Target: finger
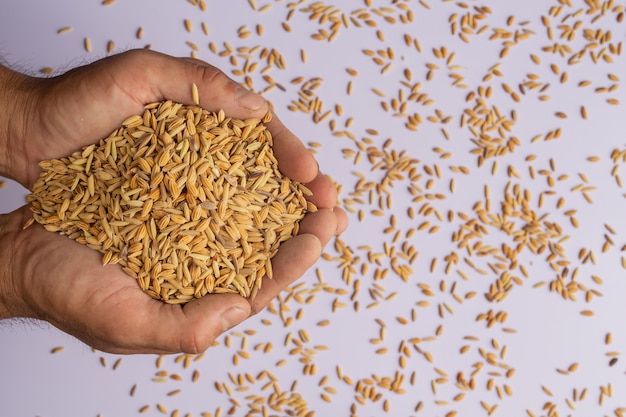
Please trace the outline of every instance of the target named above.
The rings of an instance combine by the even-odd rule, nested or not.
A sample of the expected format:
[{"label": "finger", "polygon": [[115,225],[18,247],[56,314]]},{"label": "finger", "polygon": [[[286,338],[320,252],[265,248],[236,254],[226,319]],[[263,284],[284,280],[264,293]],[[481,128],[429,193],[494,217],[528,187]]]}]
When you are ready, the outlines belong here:
[{"label": "finger", "polygon": [[207,350],[218,336],[245,320],[250,314],[250,305],[247,300],[237,294],[212,294],[186,304],[183,309],[186,327],[176,320],[170,321],[172,331],[178,326],[180,330],[176,341],[181,352],[198,353]]},{"label": "finger", "polygon": [[318,165],[313,155],[309,152],[301,141],[288,129],[284,125],[274,114],[272,120],[268,123],[268,127],[272,135],[274,143],[273,150],[279,164],[279,168],[281,172],[292,179],[306,184],[314,180],[318,174],[319,170]]},{"label": "finger", "polygon": [[[126,95],[143,106],[154,101],[169,100],[189,105],[195,104],[191,85],[196,84],[199,95],[199,104],[208,110],[217,111],[223,109],[228,116],[239,118],[261,118],[268,112],[267,101],[261,96],[242,87],[217,68],[201,60],[185,58],[177,58],[154,51],[140,49],[130,51],[98,61],[93,65],[114,73],[110,75]],[[120,83],[122,79],[130,82]]]},{"label": "finger", "polygon": [[337,202],[337,190],[332,180],[327,176],[319,172],[314,179],[306,184],[306,186],[313,194],[307,198],[318,208],[331,208],[335,206]]},{"label": "finger", "polygon": [[301,234],[282,243],[278,253],[272,258],[273,278],[263,280],[262,286],[257,295],[254,299],[250,301],[252,315],[261,310],[284,289],[304,274],[317,260],[321,254],[322,247],[319,239],[314,234]]},{"label": "finger", "polygon": [[199,105],[211,111],[223,110],[228,117],[242,118],[261,118],[269,111],[269,106],[263,97],[245,88],[227,76],[219,69],[201,60],[188,58],[174,58],[156,53],[154,59],[168,65],[167,71],[156,71],[153,77],[154,81],[155,93],[161,99],[167,99],[186,104],[194,104],[192,89],[193,83],[198,87]]},{"label": "finger", "polygon": [[299,229],[299,234],[311,234],[317,237],[322,247],[323,248],[337,232],[338,228],[338,224],[337,217],[333,209],[321,209],[315,212],[307,214],[300,222]]},{"label": "finger", "polygon": [[[112,128],[119,125],[129,115],[142,113],[146,104],[164,100],[170,100],[185,104],[195,104],[191,86],[196,83],[200,99],[200,104],[210,110],[224,110],[229,116],[239,118],[261,118],[268,112],[268,105],[262,97],[243,88],[215,67],[201,61],[177,58],[150,50],[138,49],[104,58],[89,65],[71,70],[59,77],[44,80],[44,84],[52,87],[47,97],[59,101],[47,104],[52,107],[65,109],[79,120],[89,120],[88,126],[76,126],[85,130],[81,135],[101,137],[109,133]],[[94,119],[92,114],[98,114],[98,118]]]},{"label": "finger", "polygon": [[348,223],[348,218],[347,214],[342,208],[338,207],[334,207],[333,210],[336,216],[337,220],[337,229],[336,234],[338,235],[342,233],[347,229]]}]

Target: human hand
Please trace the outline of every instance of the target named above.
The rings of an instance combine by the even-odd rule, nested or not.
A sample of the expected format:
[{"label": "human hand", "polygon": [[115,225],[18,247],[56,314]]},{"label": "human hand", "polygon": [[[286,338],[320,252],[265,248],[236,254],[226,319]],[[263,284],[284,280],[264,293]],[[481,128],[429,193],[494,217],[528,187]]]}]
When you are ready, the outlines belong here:
[{"label": "human hand", "polygon": [[[310,199],[318,208],[317,212],[307,214],[301,222],[299,235],[283,243],[273,260],[274,278],[265,280],[255,299],[250,301],[234,294],[211,294],[180,307],[152,299],[140,289],[135,280],[122,272],[119,266],[102,266],[98,253],[63,236],[47,232],[39,224],[22,231],[21,227],[31,215],[25,207],[0,218],[0,256],[6,266],[0,277],[0,318],[29,317],[45,320],[97,349],[117,353],[164,353],[204,351],[224,331],[260,310],[281,291],[298,278],[319,258],[323,247],[334,235],[343,231],[347,222],[345,212],[335,207],[336,191],[331,181],[319,172],[317,162],[297,138],[275,116],[268,126],[274,139],[274,149],[281,171],[292,179],[305,183],[313,193]],[[241,87],[214,67],[197,60],[171,57],[147,50],[137,50],[107,58],[50,79],[30,79],[31,90],[24,106],[29,111],[19,115],[18,134],[6,139],[5,161],[0,161],[1,174],[12,177],[26,187],[32,187],[39,173],[38,161],[65,156],[104,137],[130,115],[142,113],[145,104],[166,99],[192,105],[191,83],[198,85],[201,106],[211,110],[223,109],[230,116],[240,118],[260,118],[269,110],[265,100]]]}]

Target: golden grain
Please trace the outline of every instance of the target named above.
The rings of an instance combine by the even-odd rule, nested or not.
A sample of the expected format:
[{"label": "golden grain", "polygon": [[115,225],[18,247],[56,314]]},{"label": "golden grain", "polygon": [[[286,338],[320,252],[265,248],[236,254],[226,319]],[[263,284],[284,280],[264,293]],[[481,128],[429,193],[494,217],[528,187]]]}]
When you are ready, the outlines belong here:
[{"label": "golden grain", "polygon": [[[144,114],[128,117],[119,128],[99,143],[60,160],[42,162],[42,167],[61,164],[72,167],[66,174],[44,171],[28,199],[36,221],[76,240],[89,242],[91,238],[77,231],[77,220],[66,215],[80,213],[79,201],[73,201],[72,194],[89,190],[90,201],[99,208],[88,222],[91,231],[102,231],[115,239],[113,245],[100,242],[91,246],[103,254],[103,264],[119,263],[151,297],[171,303],[184,303],[212,292],[235,292],[253,298],[261,287],[263,276],[272,277],[271,261],[280,243],[298,232],[298,222],[305,212],[316,208],[304,199],[311,192],[302,185],[291,181],[279,172],[272,150],[272,136],[259,119],[239,120],[227,118],[223,112],[211,113],[196,106],[190,107],[168,101],[147,105]],[[142,186],[132,178],[135,164],[154,177]],[[85,170],[86,156],[91,156],[91,168],[95,174],[83,179],[75,174]],[[154,185],[164,184],[157,204],[154,200],[150,182]],[[156,242],[162,232],[169,234],[169,250]],[[138,221],[131,224],[117,220],[125,211]],[[142,249],[145,244],[160,249],[156,257]],[[185,230],[197,230],[196,245],[188,245],[192,238]],[[65,191],[57,188],[61,183],[76,184]],[[175,265],[174,270],[163,268],[163,263]],[[153,168],[145,159],[149,157],[155,162]],[[192,87],[192,97],[197,100],[197,92]],[[160,137],[154,137],[153,131],[163,132]],[[249,242],[250,236],[263,237]],[[130,187],[132,191],[123,191],[122,187]],[[209,178],[197,176],[201,172]]]},{"label": "golden grain", "polygon": [[191,21],[187,19],[184,19],[184,26],[187,32],[191,33],[193,29],[193,25]]},{"label": "golden grain", "polygon": [[192,98],[193,102],[195,105],[199,105],[199,94],[197,85],[194,82],[192,85]]}]

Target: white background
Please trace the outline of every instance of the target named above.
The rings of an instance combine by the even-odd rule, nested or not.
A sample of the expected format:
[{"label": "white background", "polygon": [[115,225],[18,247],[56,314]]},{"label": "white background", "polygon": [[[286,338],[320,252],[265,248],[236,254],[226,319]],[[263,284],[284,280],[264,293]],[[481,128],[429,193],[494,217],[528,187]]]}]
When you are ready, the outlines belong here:
[{"label": "white background", "polygon": [[[95,352],[69,336],[43,325],[13,321],[0,323],[0,402],[5,416],[131,416],[147,405],[146,416],[218,413],[241,416],[252,414],[250,394],[267,400],[275,388],[264,387],[268,379],[247,383],[248,390],[236,391],[230,376],[271,371],[281,392],[300,395],[316,416],[350,416],[353,403],[355,416],[380,416],[386,399],[393,416],[444,416],[456,409],[460,417],[488,415],[481,403],[498,406],[492,416],[545,415],[544,406],[553,404],[560,415],[587,416],[616,415],[626,404],[626,358],[609,367],[610,352],[621,353],[626,343],[624,297],[626,293],[624,191],[615,180],[611,152],[626,150],[624,88],[601,92],[615,83],[607,74],[626,77],[625,56],[611,53],[612,62],[593,62],[588,51],[578,65],[568,65],[568,58],[541,49],[556,44],[569,45],[574,53],[591,44],[583,35],[586,29],[611,31],[611,41],[592,49],[596,52],[625,41],[626,29],[618,20],[617,2],[600,3],[596,12],[581,0],[573,0],[556,16],[548,15],[560,2],[539,0],[522,2],[482,1],[462,3],[431,0],[428,9],[418,2],[362,1],[326,2],[362,24],[342,27],[333,42],[314,40],[311,35],[330,26],[304,10],[316,2],[259,1],[255,11],[250,1],[208,2],[205,12],[185,1],[122,1],[104,7],[98,0],[49,2],[5,2],[0,8],[0,54],[11,67],[37,75],[42,67],[52,67],[56,74],[106,56],[108,40],[115,41],[116,51],[145,46],[178,56],[190,56],[189,40],[198,46],[197,56],[216,65],[237,80],[244,81],[230,71],[242,67],[245,59],[239,56],[236,65],[209,50],[210,41],[222,52],[225,45],[274,48],[285,58],[286,68],[271,67],[266,73],[285,88],[265,91],[280,117],[305,143],[318,142],[317,155],[322,169],[342,185],[340,204],[345,204],[361,176],[376,184],[383,176],[363,155],[359,162],[343,157],[342,150],[360,151],[356,144],[368,139],[379,148],[390,137],[389,151],[406,152],[422,177],[414,183],[427,193],[444,195],[446,199],[412,202],[406,178],[389,187],[394,203],[379,217],[370,212],[378,207],[377,195],[371,207],[365,192],[360,203],[351,204],[350,227],[340,238],[359,258],[351,281],[360,280],[357,312],[350,298],[354,287],[342,281],[341,263],[332,241],[327,248],[327,260],[322,260],[303,277],[298,288],[305,297],[318,288],[318,272],[328,290],[316,292],[314,301],[306,305],[294,297],[285,302],[293,321],[287,328],[277,313],[267,310],[236,328],[202,357],[191,358],[187,368],[177,355],[163,358],[159,370],[154,355],[124,357]],[[530,209],[562,227],[563,246],[572,271],[578,267],[577,282],[602,294],[588,303],[580,290],[575,301],[567,301],[541,284],[556,279],[544,253],[534,256],[527,248],[519,258],[529,273],[500,303],[488,302],[483,295],[497,278],[487,265],[498,260],[458,250],[451,234],[461,229],[460,212],[474,219],[473,204],[484,199],[485,186],[489,185],[491,213],[498,215],[508,182],[531,192]],[[516,136],[521,144],[510,154],[489,159],[479,168],[469,128],[460,126],[462,112],[475,105],[465,97],[482,86],[494,90],[487,102],[508,118],[514,109],[518,118],[507,136]],[[384,111],[379,102],[397,97],[405,68],[434,103],[429,106],[409,102],[407,113],[419,113],[424,120],[415,133],[405,128],[406,119]],[[405,240],[420,252],[407,283],[390,271],[386,278],[374,282],[375,263],[361,276],[362,263],[369,264],[367,244],[373,253],[381,254],[381,268],[390,266],[384,244],[399,248]],[[317,124],[312,115],[288,110],[289,103],[298,99],[299,86],[290,82],[297,77],[322,79],[320,87],[313,91],[332,114]],[[383,398],[360,405],[355,388],[357,381],[394,376],[404,374],[403,395],[376,385]],[[468,34],[467,44],[451,33],[451,22],[486,5],[491,9],[476,27],[489,26],[483,33]],[[303,329],[310,335],[306,348],[327,346],[313,355],[316,375],[303,375],[302,356],[291,354],[296,345],[285,341],[290,333],[295,340]],[[23,204],[27,191],[10,181],[0,191],[0,207],[5,213]],[[503,39],[489,40],[496,30],[533,32],[500,57]],[[409,343],[411,354],[402,370],[397,349],[403,340],[432,337],[415,345],[433,356],[430,363]],[[459,371],[469,378],[477,363],[484,366],[462,400],[453,400],[462,390],[454,384]],[[489,233],[480,239],[486,246],[514,245],[511,236],[488,226]],[[362,51],[394,51],[391,68],[385,73]],[[491,310],[508,312],[507,322],[489,327],[476,317]],[[534,73],[540,82],[551,85],[542,93],[527,88],[523,95],[517,87]],[[516,372],[508,379],[505,368],[487,364],[479,352],[501,354],[505,345],[507,353],[497,360]],[[258,69],[249,75],[257,91],[269,86],[260,71],[266,64],[255,54]],[[417,212],[428,201],[444,218],[406,215],[410,206]],[[336,130],[343,130],[348,117],[354,120],[348,129],[357,141],[331,134],[328,121],[336,119]],[[432,50],[443,46],[457,55],[449,68]],[[397,3],[405,4],[415,18],[411,24],[399,23]],[[393,213],[403,237],[395,245],[392,233],[384,233]],[[513,394],[500,397],[486,386],[491,377],[499,388],[507,383]],[[426,221],[440,229],[434,234],[424,229],[405,239],[405,233]],[[448,292],[454,283],[460,296],[473,291],[478,295],[459,304]],[[158,371],[181,375],[183,381],[154,382]],[[444,257],[456,250],[461,260],[446,273]],[[438,110],[453,119],[446,125],[426,120]],[[577,256],[582,248],[594,251],[596,262],[582,262]],[[532,139],[560,127],[561,137],[549,141]],[[420,40],[421,52],[404,44],[405,33]],[[561,37],[564,25],[573,26],[579,21],[572,41]],[[575,187],[580,184],[592,187],[590,204]],[[453,87],[452,73],[463,75],[466,88]],[[251,356],[235,366],[232,358],[242,349]],[[356,11],[368,12],[377,27],[366,25]],[[508,84],[521,98],[517,103],[501,88]],[[434,394],[431,383],[441,377],[437,370],[448,374]],[[416,285],[429,284],[435,295],[427,298]],[[463,257],[488,272],[483,276],[469,267]],[[270,341],[274,347],[268,354],[254,348]],[[484,76],[498,63],[499,75],[485,81]],[[382,293],[377,306],[369,308],[376,288]],[[431,80],[427,80],[428,63],[439,66]],[[539,207],[539,195],[547,190],[555,191]],[[576,209],[577,229],[570,221],[566,211]],[[554,39],[549,39],[542,17],[551,23]],[[216,384],[229,383],[232,393],[217,391]],[[242,25],[253,33],[245,39],[237,35]],[[563,84],[551,64],[569,75]],[[558,372],[576,363],[578,368],[566,375]],[[604,253],[605,234],[615,243]],[[443,302],[455,311],[437,314]],[[383,323],[385,340],[374,345]],[[442,177],[426,173],[437,164]],[[85,52],[84,38],[89,37],[93,51]],[[193,22],[191,34],[185,30],[184,18]],[[508,166],[514,167],[520,177],[506,175]],[[444,219],[449,209],[457,214],[451,222]],[[467,166],[469,176],[450,168]],[[376,14],[395,16],[395,25]],[[589,116],[584,121],[579,114],[583,104]],[[332,110],[337,103],[344,108],[341,116]],[[557,182],[551,188],[542,170]],[[338,368],[354,382],[339,379]],[[595,312],[591,318],[580,315],[583,309]],[[135,37],[139,26],[145,31],[142,40]],[[201,377],[195,383],[190,380],[195,369]],[[610,332],[614,341],[606,346],[605,335]],[[347,305],[333,311],[334,300]],[[566,199],[563,208],[556,207],[559,197]],[[600,394],[611,385],[612,397]],[[200,28],[203,21],[209,29],[208,37]],[[255,31],[256,24],[264,26],[262,36]],[[542,62],[534,64],[529,54],[535,54]],[[592,82],[587,88],[578,86],[584,79]],[[441,280],[446,281],[446,293],[439,290]],[[348,75],[347,68],[358,70],[358,76]],[[347,95],[348,82],[353,81],[352,95]],[[603,285],[592,281],[592,276],[602,277]],[[287,415],[283,412],[268,410],[268,415]],[[325,327],[316,325],[323,319],[331,323]],[[429,308],[415,305],[429,300]],[[66,25],[72,31],[57,34]],[[431,259],[439,259],[431,272]],[[365,211],[360,223],[357,210]],[[382,99],[371,88],[385,93]],[[424,409],[414,411],[421,400]],[[409,320],[405,326],[396,317]]]}]

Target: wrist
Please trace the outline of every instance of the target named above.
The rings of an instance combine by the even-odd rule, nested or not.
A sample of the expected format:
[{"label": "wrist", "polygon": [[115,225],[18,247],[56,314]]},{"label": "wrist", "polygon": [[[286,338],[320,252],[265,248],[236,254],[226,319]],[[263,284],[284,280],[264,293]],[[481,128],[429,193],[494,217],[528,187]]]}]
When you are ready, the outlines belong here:
[{"label": "wrist", "polygon": [[27,117],[29,113],[30,99],[34,91],[34,78],[11,70],[0,65],[0,107],[2,111],[0,115],[0,175],[17,180],[19,183],[24,183],[24,173],[27,162],[24,150],[25,134],[27,126]]},{"label": "wrist", "polygon": [[26,316],[25,312],[24,303],[18,292],[15,280],[16,250],[16,244],[19,233],[24,231],[22,229],[24,222],[30,213],[27,208],[23,207],[11,213],[0,215],[0,265],[3,265],[0,269],[0,320]]},{"label": "wrist", "polygon": [[6,229],[10,228],[9,224],[9,219],[10,215],[4,214],[0,216],[0,261],[3,266],[0,270],[0,319],[5,319],[14,317],[11,306],[11,278],[11,266],[6,264],[10,261],[10,249],[6,246],[10,246],[8,235],[11,233]]}]

